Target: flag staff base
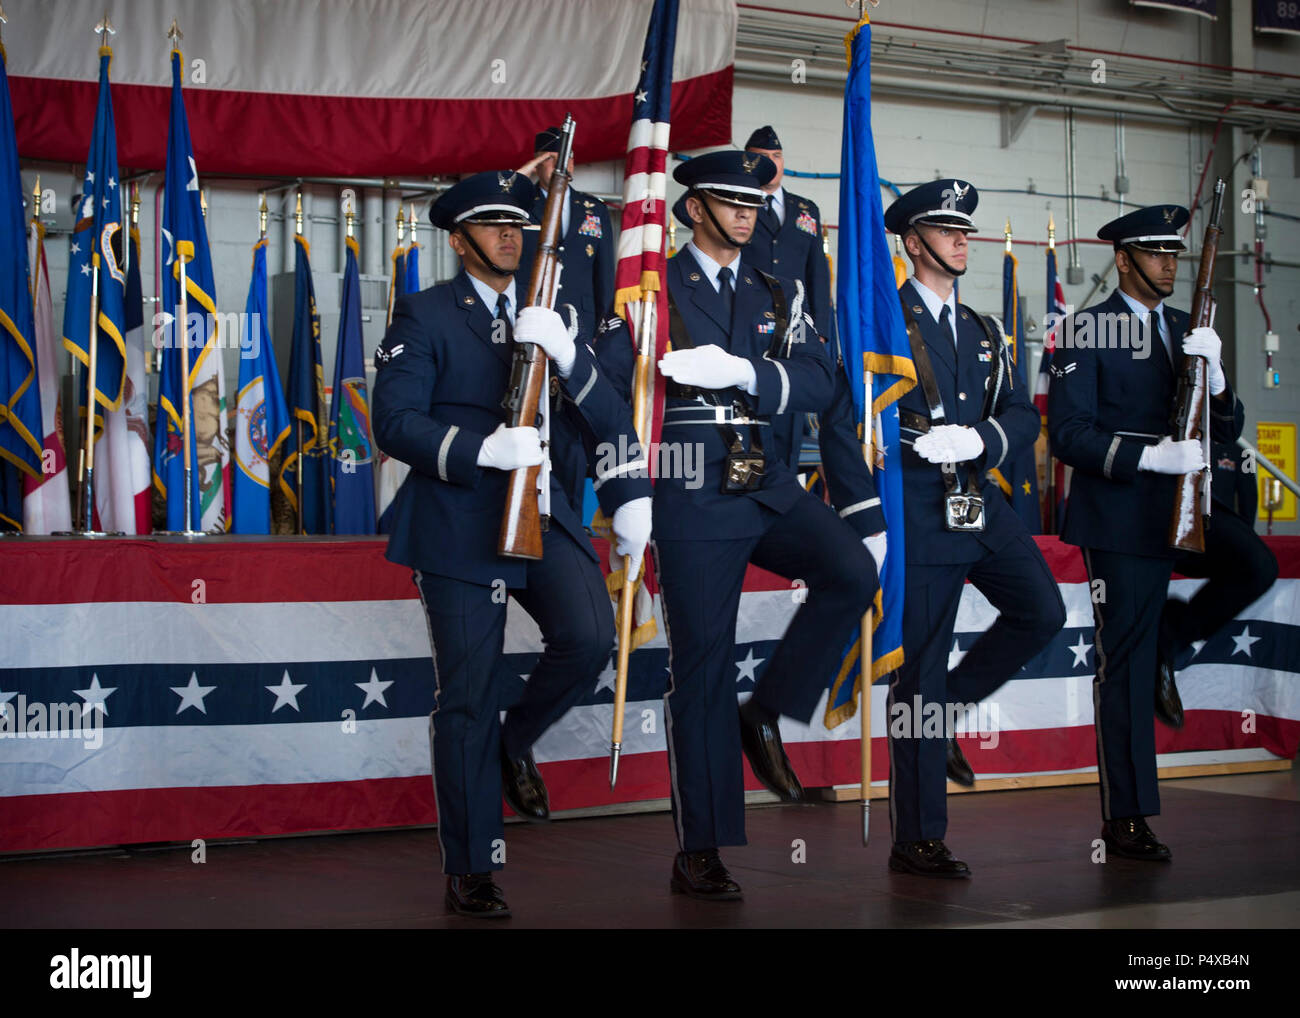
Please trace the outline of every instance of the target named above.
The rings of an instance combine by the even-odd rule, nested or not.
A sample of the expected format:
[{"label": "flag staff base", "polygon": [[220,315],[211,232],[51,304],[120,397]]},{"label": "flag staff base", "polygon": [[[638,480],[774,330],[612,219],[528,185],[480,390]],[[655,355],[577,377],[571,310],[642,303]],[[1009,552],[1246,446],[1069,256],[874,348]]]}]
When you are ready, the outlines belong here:
[{"label": "flag staff base", "polygon": [[610,749],[610,774],[609,781],[611,790],[615,787],[618,775],[618,769],[621,752],[621,743],[613,742]]}]

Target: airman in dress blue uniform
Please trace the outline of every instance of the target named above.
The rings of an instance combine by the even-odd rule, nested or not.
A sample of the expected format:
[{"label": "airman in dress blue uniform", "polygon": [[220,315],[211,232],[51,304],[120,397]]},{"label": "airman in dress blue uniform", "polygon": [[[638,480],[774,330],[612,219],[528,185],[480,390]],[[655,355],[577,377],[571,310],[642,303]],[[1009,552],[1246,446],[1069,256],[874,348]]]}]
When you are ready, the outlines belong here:
[{"label": "airman in dress blue uniform", "polygon": [[[560,292],[556,306],[569,305],[574,309],[579,335],[584,343],[594,343],[599,323],[612,312],[615,293],[615,252],[618,240],[605,205],[598,197],[570,188],[562,215]],[[585,479],[588,475],[591,456],[591,436],[583,426],[581,416],[567,400],[561,399],[559,409],[551,423],[551,466],[572,506],[581,513]],[[540,185],[529,213],[534,224],[541,222],[560,144],[560,128],[551,126],[535,135],[535,157],[520,172],[536,171]],[[526,229],[515,284],[525,289],[529,282],[538,242],[538,231]],[[572,155],[568,169],[572,172]]]},{"label": "airman in dress blue uniform", "polygon": [[[894,871],[948,878],[969,877],[970,867],[953,857],[943,842],[947,825],[945,780],[954,746],[944,702],[972,706],[990,695],[1048,643],[1065,622],[1064,606],[1053,576],[1027,529],[987,473],[1031,447],[1039,432],[1039,416],[1022,385],[1015,384],[1001,330],[955,299],[953,284],[966,269],[967,239],[979,194],[968,182],[948,179],[922,184],[897,199],[885,213],[885,227],[901,236],[915,273],[898,291],[920,381],[899,403],[907,566],[903,623],[904,661],[890,686],[890,813],[893,837],[890,866]],[[948,663],[960,597],[968,579],[1001,614],[950,672]]]},{"label": "airman in dress blue uniform", "polygon": [[[519,309],[514,274],[535,190],[525,176],[510,172],[475,174],[446,191],[431,207],[432,224],[450,232],[449,244],[462,260],[462,271],[450,281],[397,300],[392,323],[377,353],[374,416],[378,445],[413,468],[397,494],[387,558],[410,567],[428,618],[437,685],[436,706],[430,725],[439,839],[447,879],[447,907],[469,915],[498,916],[510,914],[491,871],[501,868],[502,793],[515,812],[531,821],[548,819],[548,795],[530,753],[534,741],[594,684],[614,642],[612,611],[595,554],[576,514],[553,477],[543,557],[535,562],[496,554],[509,471],[543,462],[538,428],[508,426],[502,398],[509,386],[513,343],[536,343],[546,351],[563,389],[590,429],[614,450],[637,450],[630,412],[599,371],[589,345],[574,340],[556,312],[541,308]],[[500,723],[498,707],[507,590],[539,625],[545,649],[520,700]],[[638,564],[650,531],[650,484],[644,470],[630,462],[601,488],[602,507],[611,515],[619,552],[631,554]]]},{"label": "airman in dress blue uniform", "polygon": [[[658,364],[668,381],[662,443],[701,455],[704,470],[696,478],[661,469],[655,488],[655,549],[670,656],[670,687],[664,702],[678,846],[671,883],[674,891],[712,900],[734,899],[742,893],[721,862],[718,848],[745,843],[742,748],[762,783],[789,800],[803,793],[781,745],[777,724],[781,714],[810,722],[849,635],[854,631],[878,587],[873,558],[852,529],[841,524],[831,510],[800,487],[792,470],[771,450],[771,416],[821,408],[832,400],[835,368],[808,312],[801,282],[771,278],[746,264],[743,253],[774,164],[757,154],[726,150],[696,157],[678,167],[673,177],[691,189],[686,206],[695,224],[695,239],[670,260],[667,271],[673,348]],[[807,585],[807,596],[767,664],[737,724],[734,663],[736,620],[745,569],[750,562]]]},{"label": "airman in dress blue uniform", "polygon": [[1204,467],[1199,441],[1173,441],[1169,434],[1176,389],[1176,367],[1187,353],[1207,358],[1212,437],[1219,442],[1234,439],[1234,398],[1220,363],[1221,341],[1212,328],[1189,330],[1189,314],[1165,305],[1173,291],[1182,229],[1191,217],[1184,207],[1164,205],[1142,208],[1105,224],[1097,236],[1113,244],[1120,284],[1108,299],[1070,318],[1052,359],[1048,423],[1053,454],[1074,468],[1061,539],[1081,547],[1094,596],[1096,671],[1093,688],[1104,842],[1112,853],[1131,858],[1160,861],[1171,859],[1170,849],[1156,839],[1145,818],[1159,813],[1153,710],[1158,664],[1159,626],[1175,556],[1167,541],[1178,476]]},{"label": "airman in dress blue uniform", "polygon": [[[778,172],[764,188],[766,204],[759,211],[754,232],[745,250],[745,257],[752,266],[777,276],[794,278],[803,281],[808,306],[820,333],[835,349],[837,337],[831,297],[829,265],[823,249],[822,220],[818,206],[811,199],[792,193],[783,187],[784,161],[782,144],[772,126],[764,126],[754,131],[746,142],[745,151],[758,152],[773,160]],[[808,426],[806,414],[792,414],[772,425],[779,442],[789,451],[787,461],[797,469],[805,432]]]}]

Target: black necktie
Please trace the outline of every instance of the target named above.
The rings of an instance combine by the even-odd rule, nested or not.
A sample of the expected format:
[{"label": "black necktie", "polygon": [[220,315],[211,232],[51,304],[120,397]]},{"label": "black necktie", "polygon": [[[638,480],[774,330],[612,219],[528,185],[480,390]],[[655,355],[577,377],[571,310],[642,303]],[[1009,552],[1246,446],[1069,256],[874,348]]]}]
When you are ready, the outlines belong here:
[{"label": "black necktie", "polygon": [[514,335],[513,330],[513,325],[509,309],[509,302],[505,293],[500,293],[498,299],[496,309],[496,317],[503,322],[505,327],[505,337],[507,342],[513,342]]},{"label": "black necktie", "polygon": [[1149,320],[1152,343],[1166,353],[1166,360],[1172,362],[1172,351],[1165,346],[1162,331],[1162,315],[1159,309],[1153,309],[1150,313]]},{"label": "black necktie", "polygon": [[778,232],[781,224],[774,209],[774,195],[767,195],[765,205],[760,214],[765,224],[774,233]]},{"label": "black necktie", "polygon": [[727,321],[730,323],[734,305],[734,293],[731,282],[733,273],[730,268],[724,267],[719,270],[717,277],[719,285],[719,291]]},{"label": "black necktie", "polygon": [[949,338],[953,339],[955,349],[956,346],[955,337],[952,329],[951,320],[951,307],[945,303],[942,307],[939,319],[939,324]]}]

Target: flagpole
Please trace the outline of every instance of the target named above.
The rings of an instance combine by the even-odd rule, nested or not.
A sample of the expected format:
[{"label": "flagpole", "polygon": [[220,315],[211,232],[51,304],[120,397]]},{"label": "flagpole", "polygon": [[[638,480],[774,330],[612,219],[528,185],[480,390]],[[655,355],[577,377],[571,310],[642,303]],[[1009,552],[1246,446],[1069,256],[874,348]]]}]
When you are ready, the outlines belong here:
[{"label": "flagpole", "polygon": [[82,520],[81,535],[95,534],[92,515],[93,501],[94,436],[95,390],[97,381],[98,309],[100,253],[92,250],[92,291],[91,295],[88,352],[88,362],[86,370],[87,394],[87,409],[83,448],[81,452],[81,469]]},{"label": "flagpole", "polygon": [[[623,578],[618,607],[617,632],[618,637],[610,759],[610,788],[614,788],[617,780],[624,721],[634,606],[638,577],[630,574],[631,556],[623,556]],[[651,356],[656,329],[657,291],[649,291],[642,297],[637,314],[637,353],[633,383],[632,404],[634,430],[643,455],[650,457],[645,438],[650,429],[647,397]]]},{"label": "flagpole", "polygon": [[[872,777],[871,742],[871,696],[873,657],[873,608],[868,608],[861,621],[859,664],[860,668],[859,712],[860,720],[860,750],[862,822],[862,843],[865,848],[869,842],[870,814],[870,792]],[[873,472],[874,461],[873,452],[874,439],[872,405],[872,372],[864,368],[863,375],[864,396],[863,453],[869,474]]]},{"label": "flagpole", "polygon": [[186,263],[194,258],[194,246],[191,241],[177,240],[175,245],[179,271],[180,295],[178,309],[178,323],[181,335],[182,382],[181,387],[182,405],[184,500],[185,526],[181,533],[186,537],[200,536],[193,528],[192,453],[191,434],[190,363],[189,355],[187,277]]},{"label": "flagpole", "polygon": [[[297,533],[301,535],[305,534],[304,525],[304,493],[303,489],[304,451],[302,443],[302,419],[295,416],[297,457],[296,470],[297,504]],[[302,194],[298,191],[296,197],[295,222],[296,236],[301,237],[303,233],[303,217]]]},{"label": "flagpole", "polygon": [[[1055,478],[1055,459],[1052,453],[1050,438],[1048,436],[1045,451],[1046,478],[1045,476],[1046,502],[1045,518],[1047,525],[1046,533],[1053,534],[1057,533],[1057,521],[1055,517],[1056,501]],[[1055,229],[1054,218],[1049,211],[1048,236],[1048,245],[1049,257],[1054,259],[1055,249]],[[1049,309],[1055,309],[1055,296],[1054,289],[1049,289],[1048,300]],[[1041,357],[1046,357],[1047,334],[1050,330],[1044,329],[1044,348]]]}]

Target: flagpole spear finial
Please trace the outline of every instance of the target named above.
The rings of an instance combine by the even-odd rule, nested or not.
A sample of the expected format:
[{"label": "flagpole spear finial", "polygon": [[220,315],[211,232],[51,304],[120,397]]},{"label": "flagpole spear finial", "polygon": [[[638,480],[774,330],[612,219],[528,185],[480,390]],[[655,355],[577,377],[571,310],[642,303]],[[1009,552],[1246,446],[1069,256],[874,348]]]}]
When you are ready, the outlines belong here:
[{"label": "flagpole spear finial", "polygon": [[201,212],[204,219],[206,220],[208,212],[208,205],[206,197],[206,190],[200,188],[200,196]]},{"label": "flagpole spear finial", "polygon": [[352,199],[349,199],[346,214],[346,238],[353,238],[354,210],[354,203]]},{"label": "flagpole spear finial", "polygon": [[[40,199],[41,195],[40,178],[39,173],[35,180],[32,195],[33,200],[32,215],[32,222],[38,222],[40,213]],[[3,19],[3,11],[0,7],[0,19]]]},{"label": "flagpole spear finial", "polygon": [[1010,254],[1012,250],[1012,230],[1010,220],[1008,217],[1004,231],[1005,243],[1005,249],[1006,253]]},{"label": "flagpole spear finial", "polygon": [[414,203],[413,201],[408,204],[408,219],[410,238],[412,245],[416,244],[416,218],[414,208]]},{"label": "flagpole spear finial", "polygon": [[174,18],[166,35],[167,38],[172,41],[173,49],[179,49],[180,43],[183,39],[183,33],[180,29],[176,18]]},{"label": "flagpole spear finial", "polygon": [[131,195],[131,222],[133,227],[138,227],[140,204],[139,182],[132,182]]},{"label": "flagpole spear finial", "polygon": [[1053,215],[1049,212],[1048,237],[1048,244],[1049,250],[1054,250],[1055,244],[1055,227]]},{"label": "flagpole spear finial", "polygon": [[400,203],[396,219],[397,236],[397,240],[399,247],[402,243],[405,235],[405,211]]},{"label": "flagpole spear finial", "polygon": [[296,197],[295,222],[296,232],[300,237],[303,232],[303,213],[302,194],[299,190]]},{"label": "flagpole spear finial", "polygon": [[259,192],[259,227],[261,239],[265,239],[269,210],[266,199],[266,191]]}]

